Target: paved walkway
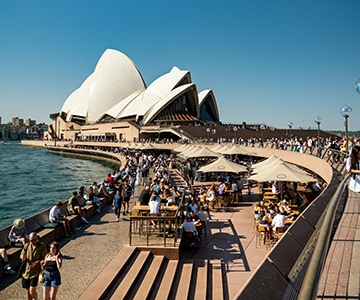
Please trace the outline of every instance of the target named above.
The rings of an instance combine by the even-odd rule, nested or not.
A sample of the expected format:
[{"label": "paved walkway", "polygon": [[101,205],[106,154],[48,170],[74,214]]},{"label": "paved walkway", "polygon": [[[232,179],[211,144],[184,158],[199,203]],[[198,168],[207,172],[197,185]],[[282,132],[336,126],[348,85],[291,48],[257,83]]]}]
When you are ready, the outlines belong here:
[{"label": "paved walkway", "polygon": [[326,263],[322,275],[319,285],[317,299],[360,299],[360,219],[359,215],[360,209],[360,193],[354,193],[350,191],[348,199],[342,216],[329,250]]}]

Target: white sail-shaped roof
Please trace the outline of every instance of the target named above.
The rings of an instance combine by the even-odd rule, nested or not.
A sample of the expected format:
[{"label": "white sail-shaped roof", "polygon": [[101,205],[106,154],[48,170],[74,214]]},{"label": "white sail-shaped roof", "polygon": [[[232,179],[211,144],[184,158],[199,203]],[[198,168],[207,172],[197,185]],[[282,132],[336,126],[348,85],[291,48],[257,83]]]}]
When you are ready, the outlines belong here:
[{"label": "white sail-shaped roof", "polygon": [[[145,114],[144,119],[144,124],[146,124],[152,121],[152,120],[159,112],[173,101],[177,99],[182,95],[186,93],[190,92],[191,96],[190,98],[189,96],[189,101],[191,101],[196,109],[198,109],[197,105],[196,104],[196,100],[197,94],[196,85],[191,83],[191,84],[182,85],[168,93],[165,98],[161,99],[161,101],[159,101]],[[196,111],[196,114],[198,114],[198,111]]]},{"label": "white sail-shaped roof", "polygon": [[73,116],[79,116],[85,118],[86,118],[88,107],[89,90],[92,83],[93,75],[92,73],[83,83],[83,84],[70,95],[65,102],[61,110],[61,111],[66,113],[67,115],[66,122],[70,122]]},{"label": "white sail-shaped roof", "polygon": [[[157,79],[148,86],[146,90],[132,101],[126,108],[119,112],[117,118],[125,118],[129,116],[143,116],[151,109],[155,106],[159,106],[159,103],[164,101],[164,99],[168,99],[169,95],[176,86],[178,86],[181,81],[183,81],[184,77],[188,77],[188,82],[190,79],[189,72],[181,70],[177,67],[173,67],[169,73],[165,74]],[[160,107],[164,106],[160,104]]]},{"label": "white sail-shaped roof", "polygon": [[93,82],[89,91],[88,123],[94,123],[103,113],[111,108],[130,95],[136,92],[145,90],[145,85],[141,76],[133,62],[125,55],[119,51],[111,50],[106,50],[100,59],[95,69],[94,74]]},{"label": "white sail-shaped roof", "polygon": [[[207,101],[207,105],[210,110],[211,109],[213,116],[214,114],[215,121],[218,121],[219,119],[219,113],[215,97],[212,90],[208,89],[201,91],[198,95],[198,102],[200,110],[201,110],[201,106],[205,105]],[[201,116],[197,116],[200,118],[201,120]]]},{"label": "white sail-shaped roof", "polygon": [[174,67],[167,73],[158,78],[146,88],[145,84],[140,73],[132,61],[124,54],[116,50],[108,49],[103,54],[99,60],[93,73],[86,79],[82,85],[69,96],[62,107],[61,112],[66,114],[66,121],[69,122],[75,118],[83,118],[87,125],[99,122],[107,116],[117,120],[128,119],[142,120],[143,125],[148,124],[156,118],[163,109],[167,107],[174,101],[185,95],[186,103],[186,113],[196,118],[199,118],[200,112],[199,107],[205,102],[207,107],[214,112],[215,118],[218,117],[217,107],[214,96],[211,90],[202,91],[198,96],[196,85],[191,82],[190,72]]},{"label": "white sail-shaped roof", "polygon": [[93,123],[108,110],[135,92],[141,92],[145,90],[145,84],[141,75],[132,61],[124,54],[116,50],[108,49],[103,54],[98,62],[94,72],[84,83],[78,90],[69,96],[63,107],[62,111],[67,113],[70,116],[81,114],[81,116],[87,117],[87,123]]}]

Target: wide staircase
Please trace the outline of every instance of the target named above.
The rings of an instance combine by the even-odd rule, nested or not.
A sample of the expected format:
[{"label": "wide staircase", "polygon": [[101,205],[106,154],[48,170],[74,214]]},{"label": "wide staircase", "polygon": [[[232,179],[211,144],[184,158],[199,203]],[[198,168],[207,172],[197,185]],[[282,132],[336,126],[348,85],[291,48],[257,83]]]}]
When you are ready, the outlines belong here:
[{"label": "wide staircase", "polygon": [[120,251],[80,297],[81,300],[96,299],[162,299],[222,299],[226,298],[223,279],[225,274],[223,265],[221,260],[186,259],[178,260],[170,260],[164,255],[155,255],[148,251],[140,251],[137,247],[125,246]]}]

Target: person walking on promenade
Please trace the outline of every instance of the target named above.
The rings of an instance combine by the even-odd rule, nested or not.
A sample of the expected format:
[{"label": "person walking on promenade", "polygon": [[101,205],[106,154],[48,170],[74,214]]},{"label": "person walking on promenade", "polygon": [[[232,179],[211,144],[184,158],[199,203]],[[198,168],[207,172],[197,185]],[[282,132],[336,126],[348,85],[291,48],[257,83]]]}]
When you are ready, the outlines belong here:
[{"label": "person walking on promenade", "polygon": [[115,210],[116,220],[116,222],[118,222],[120,218],[121,207],[122,205],[122,200],[121,189],[119,188],[117,188],[114,197],[113,202],[113,206]]},{"label": "person walking on promenade", "polygon": [[351,174],[349,185],[349,189],[354,192],[360,192],[360,167],[359,169],[360,161],[360,146],[357,145],[353,147],[351,151],[351,155],[347,158],[346,165],[347,172]]},{"label": "person walking on promenade", "polygon": [[127,180],[126,180],[122,188],[122,198],[123,210],[123,214],[124,216],[129,213],[129,206],[130,198],[133,192],[133,191]]},{"label": "person walking on promenade", "polygon": [[42,268],[45,270],[43,286],[43,300],[56,300],[56,296],[60,285],[61,285],[61,279],[60,270],[63,261],[63,257],[60,251],[60,244],[57,242],[52,242],[50,246],[50,251],[45,257],[44,261],[42,261]]},{"label": "person walking on promenade", "polygon": [[45,258],[47,250],[45,244],[39,241],[37,236],[35,232],[31,232],[29,236],[29,240],[30,242],[25,245],[21,252],[20,257],[21,260],[26,262],[26,266],[24,271],[22,274],[22,287],[26,289],[26,299],[29,300],[33,299],[37,299],[38,294],[36,289],[38,284],[38,280],[41,269],[41,261]]}]

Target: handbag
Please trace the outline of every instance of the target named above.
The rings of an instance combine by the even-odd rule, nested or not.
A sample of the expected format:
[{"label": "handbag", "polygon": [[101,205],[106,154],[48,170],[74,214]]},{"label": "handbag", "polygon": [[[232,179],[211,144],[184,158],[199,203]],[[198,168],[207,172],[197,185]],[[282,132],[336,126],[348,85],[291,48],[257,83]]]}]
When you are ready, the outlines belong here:
[{"label": "handbag", "polygon": [[43,271],[39,273],[39,276],[38,281],[39,283],[43,283],[44,281],[44,272]]},{"label": "handbag", "polygon": [[[25,260],[22,260],[20,267],[18,271],[17,278],[18,279],[22,278],[22,275],[26,268],[27,259],[25,257]],[[29,244],[26,247],[26,249],[24,249],[24,253],[26,256],[26,254]]]}]

